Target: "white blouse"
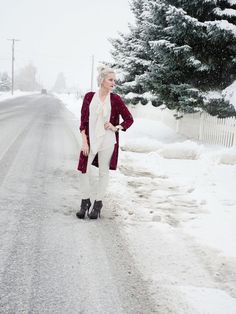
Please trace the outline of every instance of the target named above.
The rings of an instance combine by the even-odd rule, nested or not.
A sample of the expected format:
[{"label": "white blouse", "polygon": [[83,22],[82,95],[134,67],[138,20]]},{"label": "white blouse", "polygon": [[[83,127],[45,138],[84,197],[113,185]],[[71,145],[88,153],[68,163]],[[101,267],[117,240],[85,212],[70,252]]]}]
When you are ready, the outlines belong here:
[{"label": "white blouse", "polygon": [[116,141],[115,133],[110,130],[105,130],[104,125],[105,123],[110,121],[111,108],[110,93],[106,96],[106,98],[103,104],[99,97],[98,90],[94,95],[91,101],[89,108],[90,108],[89,115],[89,129],[90,149],[93,154],[95,154],[100,151],[107,149],[115,145]]}]

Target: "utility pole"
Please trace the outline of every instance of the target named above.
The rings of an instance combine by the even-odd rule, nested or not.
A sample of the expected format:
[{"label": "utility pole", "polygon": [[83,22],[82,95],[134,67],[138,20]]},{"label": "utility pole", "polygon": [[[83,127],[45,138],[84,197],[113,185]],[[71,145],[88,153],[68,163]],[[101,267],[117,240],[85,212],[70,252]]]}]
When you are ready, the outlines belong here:
[{"label": "utility pole", "polygon": [[16,39],[12,38],[14,39],[9,39],[7,40],[12,41],[12,86],[11,90],[12,92],[12,96],[14,93],[14,60],[15,62],[14,51],[15,41],[19,41],[20,40]]},{"label": "utility pole", "polygon": [[91,76],[91,91],[93,91],[93,87],[94,75],[94,55],[92,55],[92,61]]}]

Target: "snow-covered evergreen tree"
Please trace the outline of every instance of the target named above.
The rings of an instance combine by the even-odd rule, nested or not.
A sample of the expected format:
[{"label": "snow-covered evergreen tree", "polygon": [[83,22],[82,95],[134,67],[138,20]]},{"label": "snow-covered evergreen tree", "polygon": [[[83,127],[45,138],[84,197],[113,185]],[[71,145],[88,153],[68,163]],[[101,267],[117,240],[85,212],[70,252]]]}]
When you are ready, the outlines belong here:
[{"label": "snow-covered evergreen tree", "polygon": [[53,91],[58,93],[62,93],[66,91],[66,80],[64,75],[65,74],[61,72],[59,73],[58,73],[55,83],[52,89]]},{"label": "snow-covered evergreen tree", "polygon": [[[195,24],[195,28],[199,32],[198,37],[194,36],[194,32],[193,27],[187,35],[182,24],[180,28],[178,28],[178,21],[174,20],[174,16],[168,19],[171,25],[175,25],[174,30],[178,29],[185,37],[180,39],[182,43],[187,43],[192,49],[194,56],[195,56],[208,66],[207,77],[205,74],[199,83],[206,89],[211,88],[224,88],[230,84],[235,77],[236,63],[236,1],[232,0],[225,1],[207,0],[190,1],[180,0],[168,0],[169,3],[175,5],[175,7],[183,9],[186,14],[181,19],[184,24],[186,19],[188,24],[190,18],[193,18],[190,24]],[[179,39],[175,41],[179,44]]]},{"label": "snow-covered evergreen tree", "polygon": [[231,23],[236,24],[236,16],[235,12],[236,6],[236,0],[197,0],[199,1],[193,0],[170,0],[169,3],[186,11],[188,15],[197,18],[200,22],[219,20],[226,19]]},{"label": "snow-covered evergreen tree", "polygon": [[[187,13],[194,11],[197,18],[200,14],[202,20],[204,12],[206,17],[216,12],[217,8],[212,7],[214,1],[199,1],[171,0],[169,1],[164,1],[167,5],[164,13],[166,25],[163,25],[164,29],[164,33],[161,39],[157,35],[157,40],[153,40],[151,44],[156,57],[152,60],[154,65],[150,77],[150,83],[165,103],[169,108],[187,112],[192,112],[198,107],[208,108],[204,103],[203,92],[213,89],[222,89],[229,85],[236,77],[236,60],[235,56],[236,48],[236,27],[230,22],[221,20],[215,21],[201,21]],[[221,107],[228,107],[229,114],[234,114],[235,111],[225,102],[221,99],[218,103],[220,112]],[[207,5],[202,13],[202,6],[204,2]],[[207,15],[207,7],[210,7],[209,11]]]},{"label": "snow-covered evergreen tree", "polygon": [[113,46],[112,55],[114,59],[114,64],[118,73],[120,73],[117,83],[117,92],[121,94],[126,99],[134,104],[138,103],[140,101],[144,104],[146,104],[148,100],[148,94],[144,94],[145,90],[143,86],[147,76],[146,73],[150,65],[150,61],[147,52],[150,48],[148,40],[144,38],[143,29],[143,23],[144,19],[143,14],[146,0],[134,0],[131,7],[135,17],[136,22],[134,26],[129,25],[129,34],[124,34],[120,33],[120,37],[117,39],[112,39],[110,40]]},{"label": "snow-covered evergreen tree", "polygon": [[[132,7],[136,21],[135,25],[131,26],[129,34],[121,34],[119,39],[112,40],[114,49],[112,53],[117,67],[122,71],[123,75],[118,88],[123,95],[131,92],[133,96],[140,94],[144,95],[149,93],[157,98],[169,108],[185,112],[194,112],[199,106],[214,114],[218,112],[218,116],[235,114],[235,110],[222,98],[206,102],[204,98],[205,93],[210,90],[222,90],[236,79],[236,28],[235,24],[236,10],[236,0],[133,0]],[[217,106],[216,110],[212,110],[212,106]]]},{"label": "snow-covered evergreen tree", "polygon": [[9,91],[11,88],[11,80],[7,72],[2,72],[4,73],[0,73],[0,91]]}]

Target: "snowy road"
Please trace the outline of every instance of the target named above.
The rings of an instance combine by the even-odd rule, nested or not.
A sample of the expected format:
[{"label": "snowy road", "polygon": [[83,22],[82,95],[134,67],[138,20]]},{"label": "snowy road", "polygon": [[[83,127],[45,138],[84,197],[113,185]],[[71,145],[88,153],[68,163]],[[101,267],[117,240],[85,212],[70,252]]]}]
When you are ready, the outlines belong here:
[{"label": "snowy road", "polygon": [[[148,133],[151,126],[156,139],[166,141],[172,138],[174,142],[181,139],[162,126],[159,130],[148,119],[148,131],[144,121],[136,119],[135,125],[120,140],[129,139],[121,145],[119,170],[111,173],[111,179],[101,218],[99,221],[79,220],[74,216],[80,202],[78,173],[76,169],[79,148],[78,127],[78,115],[72,115],[59,100],[51,96],[31,95],[0,102],[0,292],[0,314],[36,313],[131,314],[135,313],[180,314],[236,314],[236,263],[234,255],[228,256],[206,244],[197,241],[186,233],[184,227],[189,222],[193,222],[206,215],[214,204],[204,193],[198,193],[198,186],[203,186],[207,193],[221,185],[221,172],[235,174],[235,169],[227,165],[223,168],[203,160],[191,160],[162,158],[156,152],[146,153],[136,151],[144,148],[149,149],[151,138]],[[227,237],[227,229],[219,229],[223,243],[233,246],[234,240],[229,218],[224,214],[224,220],[231,235]],[[234,199],[217,189],[220,198],[215,200],[220,203],[221,199],[228,204],[235,204]],[[215,216],[211,215],[206,225],[215,237],[216,234],[210,223]],[[139,132],[148,134],[144,145]],[[79,110],[77,98],[74,107]],[[228,181],[234,182],[228,174]],[[206,174],[216,173],[214,177]]]},{"label": "snowy road", "polygon": [[79,205],[78,188],[78,176],[76,169],[78,142],[71,127],[72,116],[57,99],[50,96],[33,95],[0,102],[0,202],[0,313],[62,313],[159,313],[150,294],[146,283],[136,268],[120,226],[120,221],[104,217],[99,221],[79,221],[74,214]]}]

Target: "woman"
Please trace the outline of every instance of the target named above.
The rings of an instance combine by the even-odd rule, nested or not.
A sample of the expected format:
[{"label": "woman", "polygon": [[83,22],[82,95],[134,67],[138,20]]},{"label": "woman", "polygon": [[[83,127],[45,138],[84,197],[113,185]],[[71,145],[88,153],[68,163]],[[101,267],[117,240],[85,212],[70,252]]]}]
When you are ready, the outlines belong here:
[{"label": "woman", "polygon": [[[108,183],[109,177],[109,169],[114,170],[117,168],[119,141],[119,131],[125,131],[130,127],[133,122],[133,118],[123,101],[117,94],[111,92],[115,84],[115,73],[113,69],[106,66],[102,66],[98,68],[98,77],[97,79],[99,88],[97,92],[88,92],[84,97],[81,112],[81,120],[80,129],[82,137],[82,147],[77,170],[81,171],[80,182],[81,182],[82,198],[80,210],[75,215],[82,220],[87,212],[90,219],[97,219],[100,214],[103,203],[102,203]],[[91,205],[90,196],[90,166],[93,165],[99,167],[99,178],[96,197],[91,212],[89,212]],[[122,116],[123,122],[119,123],[119,116]]]}]

